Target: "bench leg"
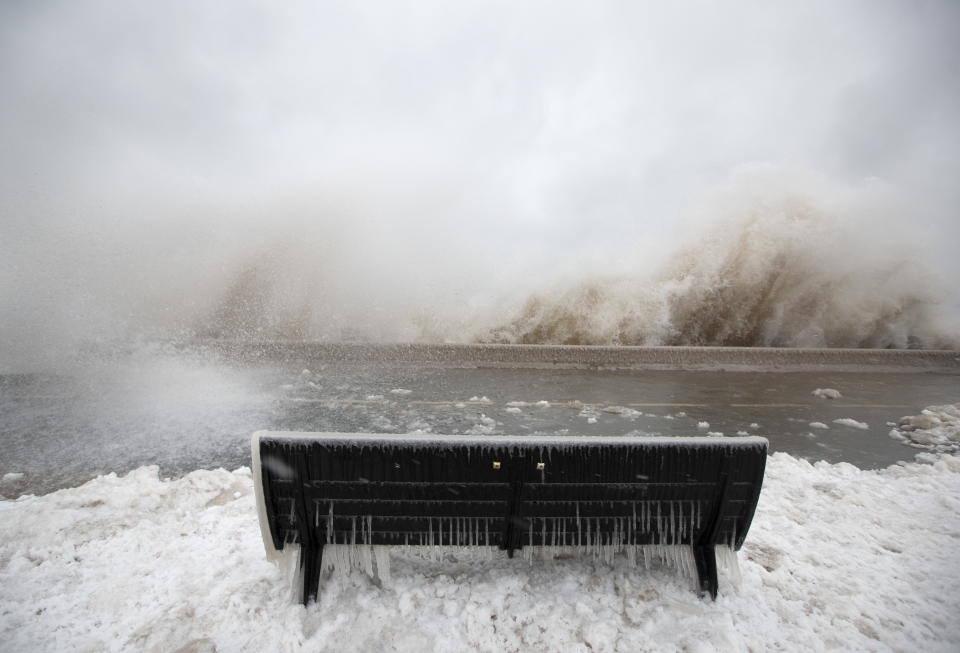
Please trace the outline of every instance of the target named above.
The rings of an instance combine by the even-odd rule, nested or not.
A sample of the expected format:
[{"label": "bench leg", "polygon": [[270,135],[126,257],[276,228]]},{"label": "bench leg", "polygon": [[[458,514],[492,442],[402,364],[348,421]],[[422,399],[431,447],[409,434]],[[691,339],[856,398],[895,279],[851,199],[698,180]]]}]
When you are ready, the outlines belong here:
[{"label": "bench leg", "polygon": [[716,599],[718,588],[717,569],[714,545],[695,545],[693,550],[698,577],[700,596],[708,592],[713,600]]},{"label": "bench leg", "polygon": [[299,558],[299,569],[302,582],[301,599],[304,606],[316,601],[319,589],[323,543],[315,545],[301,544]]}]

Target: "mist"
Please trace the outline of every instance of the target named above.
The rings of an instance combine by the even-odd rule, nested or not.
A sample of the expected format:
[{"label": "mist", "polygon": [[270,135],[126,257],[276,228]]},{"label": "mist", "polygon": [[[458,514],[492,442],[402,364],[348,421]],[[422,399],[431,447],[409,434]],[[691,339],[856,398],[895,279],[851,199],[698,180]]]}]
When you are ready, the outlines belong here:
[{"label": "mist", "polygon": [[954,251],[960,239],[960,6],[952,2],[675,3],[668,6],[631,3],[277,3],[258,2],[84,3],[12,1],[0,5],[0,367],[46,366],[86,345],[211,338],[455,342],[555,342],[589,344],[688,344],[954,348],[960,343],[960,263]]}]

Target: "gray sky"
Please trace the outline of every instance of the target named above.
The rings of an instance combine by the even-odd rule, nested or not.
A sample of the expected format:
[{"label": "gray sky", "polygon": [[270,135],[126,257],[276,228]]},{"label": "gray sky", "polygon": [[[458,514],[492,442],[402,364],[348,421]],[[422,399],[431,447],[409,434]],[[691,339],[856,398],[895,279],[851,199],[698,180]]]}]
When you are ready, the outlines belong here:
[{"label": "gray sky", "polygon": [[471,302],[516,287],[533,288],[586,270],[621,272],[643,260],[658,260],[689,237],[687,217],[743,167],[762,163],[790,175],[813,175],[854,194],[869,180],[884,185],[897,211],[876,220],[907,225],[928,243],[932,268],[941,277],[956,278],[960,163],[960,2],[908,2],[582,2],[131,2],[6,0],[0,6],[0,308],[7,347],[21,347],[30,339],[56,340],[67,329],[90,336],[124,323],[177,323],[206,311],[261,247],[278,247],[300,263],[283,273],[291,276],[316,263],[328,295],[342,299],[396,282],[411,303]]}]

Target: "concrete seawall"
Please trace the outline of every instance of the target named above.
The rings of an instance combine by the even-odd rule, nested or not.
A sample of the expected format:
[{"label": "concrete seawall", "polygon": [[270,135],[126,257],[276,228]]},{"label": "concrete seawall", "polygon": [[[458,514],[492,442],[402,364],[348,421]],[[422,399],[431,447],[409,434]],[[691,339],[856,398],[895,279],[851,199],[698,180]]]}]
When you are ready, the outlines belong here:
[{"label": "concrete seawall", "polygon": [[960,373],[960,351],[916,350],[753,348],[700,347],[630,347],[465,344],[399,344],[209,341],[182,346],[187,350],[208,353],[233,361],[251,363],[367,363],[408,364],[447,367],[514,367],[519,368],[628,370],[661,369],[668,370],[865,371]]}]

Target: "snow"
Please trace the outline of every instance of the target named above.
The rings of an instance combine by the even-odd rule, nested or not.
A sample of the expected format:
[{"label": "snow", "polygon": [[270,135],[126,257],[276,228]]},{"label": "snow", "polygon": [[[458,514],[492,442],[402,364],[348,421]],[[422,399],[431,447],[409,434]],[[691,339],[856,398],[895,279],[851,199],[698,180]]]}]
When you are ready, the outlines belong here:
[{"label": "snow", "polygon": [[721,650],[957,650],[960,571],[954,557],[960,529],[960,457],[925,453],[932,464],[910,463],[867,472],[846,464],[809,463],[779,452],[770,457],[755,520],[740,556],[741,583],[721,573],[718,601],[697,599],[685,578],[669,568],[635,569],[621,556],[609,565],[582,558],[509,560],[498,554],[475,562],[452,557],[440,562],[394,551],[389,582],[379,584],[361,573],[336,573],[324,579],[318,604],[307,608],[291,603],[284,569],[265,561],[253,498],[251,471],[197,471],[177,480],[161,481],[155,467],[140,468],[122,477],[106,475],[75,489],[0,503],[0,638],[7,651],[138,650],[397,650],[402,651],[499,650],[636,651]]},{"label": "snow", "polygon": [[831,399],[837,399],[842,397],[842,395],[838,390],[830,388],[816,388],[811,394],[818,397],[822,398]]},{"label": "snow", "polygon": [[20,480],[24,478],[24,473],[20,472],[10,472],[4,474],[2,478],[2,483],[10,483],[15,482]]},{"label": "snow", "polygon": [[822,422],[815,421],[808,424],[810,428],[821,429],[825,430],[830,428],[828,425]]},{"label": "snow", "polygon": [[705,421],[698,421],[697,428],[700,429],[708,429],[711,427],[710,426],[709,422]]},{"label": "snow", "polygon": [[[396,434],[272,431],[258,431],[251,437],[254,451],[261,439],[299,441],[297,440],[315,441],[319,440],[342,446],[394,446],[400,443],[439,446],[454,444],[458,446],[507,446],[536,448],[545,446],[560,447],[589,447],[616,444],[640,444],[646,446],[655,445],[671,447],[679,445],[686,447],[704,446],[711,447],[747,447],[768,446],[768,439],[759,436],[737,437],[726,437],[721,444],[709,437],[697,436],[676,437],[668,436],[652,438],[628,434],[620,436],[564,435],[488,435],[483,432],[460,434]],[[480,425],[492,427],[500,423],[482,413],[478,416]]]},{"label": "snow", "polygon": [[394,389],[391,389],[390,392],[391,394],[400,395],[404,395],[402,396],[408,395],[412,393],[412,391],[408,389],[398,388]]},{"label": "snow", "polygon": [[839,418],[833,420],[833,423],[857,429],[864,430],[869,429],[869,425],[865,422],[861,422],[851,418]]},{"label": "snow", "polygon": [[522,409],[516,406],[510,406],[505,409],[505,412],[515,414],[520,414],[522,413]]}]

